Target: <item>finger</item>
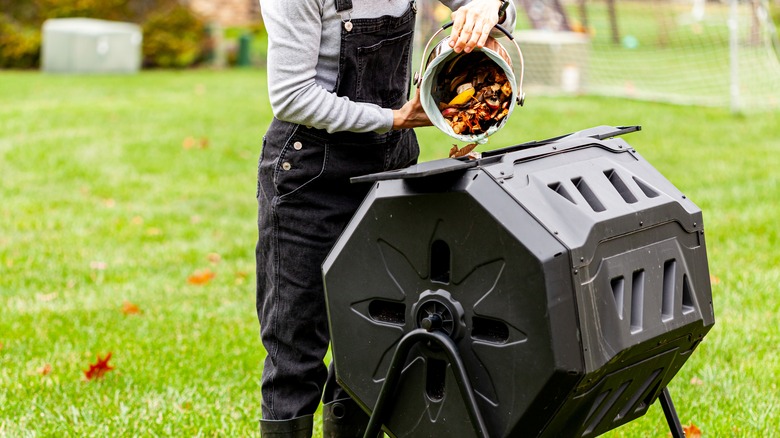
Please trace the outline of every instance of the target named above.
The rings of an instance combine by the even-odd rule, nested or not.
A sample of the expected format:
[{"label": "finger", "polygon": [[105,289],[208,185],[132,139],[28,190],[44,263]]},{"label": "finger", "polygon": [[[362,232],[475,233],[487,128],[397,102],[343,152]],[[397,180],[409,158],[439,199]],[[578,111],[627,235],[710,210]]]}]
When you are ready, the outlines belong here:
[{"label": "finger", "polygon": [[482,25],[478,24],[479,25],[475,25],[474,30],[471,34],[469,39],[466,43],[464,51],[468,53],[472,51],[478,44],[484,33]]},{"label": "finger", "polygon": [[460,11],[456,11],[451,14],[451,19],[453,23],[452,30],[450,36],[450,41],[449,43],[450,47],[454,47],[460,35],[465,19],[465,15]]},{"label": "finger", "polygon": [[467,16],[462,28],[461,32],[454,48],[456,52],[461,52],[471,38],[474,30],[474,19],[471,15]]},{"label": "finger", "polygon": [[489,23],[485,23],[482,29],[482,33],[477,44],[478,48],[483,48],[489,36],[492,29],[492,27]]}]

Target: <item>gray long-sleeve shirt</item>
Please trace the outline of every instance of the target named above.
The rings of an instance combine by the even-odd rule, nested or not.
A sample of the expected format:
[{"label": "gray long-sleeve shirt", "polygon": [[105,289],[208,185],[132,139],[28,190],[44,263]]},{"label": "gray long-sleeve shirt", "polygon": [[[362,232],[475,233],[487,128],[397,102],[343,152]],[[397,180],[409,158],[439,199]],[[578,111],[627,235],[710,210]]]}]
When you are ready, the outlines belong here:
[{"label": "gray long-sleeve shirt", "polygon": [[[338,70],[342,20],[380,17],[386,15],[401,16],[409,5],[409,0],[353,0],[353,7],[348,16],[341,17],[336,13],[335,0],[260,0],[262,15],[269,36],[267,64],[269,97],[273,112],[278,119],[326,130],[328,132],[350,131],[355,132],[386,132],[393,127],[393,110],[368,103],[353,102],[334,93]],[[439,0],[453,11],[466,4],[471,0]],[[511,30],[514,26],[516,14],[514,5],[510,4],[505,22]]]}]

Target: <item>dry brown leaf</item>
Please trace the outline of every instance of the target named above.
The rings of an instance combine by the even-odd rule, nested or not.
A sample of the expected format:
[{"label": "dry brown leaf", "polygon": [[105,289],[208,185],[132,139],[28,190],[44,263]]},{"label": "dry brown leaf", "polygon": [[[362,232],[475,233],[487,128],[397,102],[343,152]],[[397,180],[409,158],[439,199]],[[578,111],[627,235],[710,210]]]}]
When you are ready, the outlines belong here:
[{"label": "dry brown leaf", "polygon": [[193,274],[188,277],[187,282],[194,285],[204,285],[210,282],[214,278],[216,274],[207,268],[200,270],[196,270]]},{"label": "dry brown leaf", "polygon": [[697,426],[692,423],[686,426],[683,426],[683,431],[685,435],[686,438],[701,438],[701,431]]},{"label": "dry brown leaf", "polygon": [[48,375],[52,370],[52,366],[47,363],[42,366],[36,369],[36,372],[41,375],[44,376]]},{"label": "dry brown leaf", "polygon": [[122,313],[126,315],[140,314],[141,312],[140,308],[135,304],[125,300],[122,306]]},{"label": "dry brown leaf", "polygon": [[191,136],[187,136],[183,141],[181,146],[185,149],[206,149],[209,145],[209,141],[207,137],[202,137],[198,139]]},{"label": "dry brown leaf", "polygon": [[454,144],[450,151],[449,156],[451,158],[456,158],[465,156],[471,152],[477,145],[477,143],[470,143],[461,148]]}]

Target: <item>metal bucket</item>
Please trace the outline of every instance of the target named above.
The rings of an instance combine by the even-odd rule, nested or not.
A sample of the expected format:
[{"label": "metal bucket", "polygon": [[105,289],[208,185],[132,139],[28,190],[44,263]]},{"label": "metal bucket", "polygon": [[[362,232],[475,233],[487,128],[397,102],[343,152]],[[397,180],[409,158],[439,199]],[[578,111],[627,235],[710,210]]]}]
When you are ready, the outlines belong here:
[{"label": "metal bucket", "polygon": [[[489,37],[483,48],[476,48],[472,53],[481,51],[504,71],[512,87],[512,94],[510,100],[509,113],[498,123],[492,126],[484,132],[468,135],[455,133],[453,129],[441,113],[438,104],[438,100],[434,94],[437,87],[441,71],[452,62],[460,57],[470,55],[465,53],[457,53],[449,46],[450,36],[445,37],[432,49],[425,63],[421,63],[420,69],[415,75],[414,84],[421,87],[421,105],[435,127],[452,137],[465,142],[486,143],[488,137],[496,132],[504,126],[511,115],[516,105],[523,105],[525,96],[522,90],[523,84],[524,64],[522,52],[511,34],[498,24],[496,28],[503,32],[516,47],[520,62],[519,75],[515,74],[511,58],[500,42],[493,37]],[[441,28],[428,40],[423,53],[427,54],[431,43],[440,33],[453,24],[448,23]]]}]

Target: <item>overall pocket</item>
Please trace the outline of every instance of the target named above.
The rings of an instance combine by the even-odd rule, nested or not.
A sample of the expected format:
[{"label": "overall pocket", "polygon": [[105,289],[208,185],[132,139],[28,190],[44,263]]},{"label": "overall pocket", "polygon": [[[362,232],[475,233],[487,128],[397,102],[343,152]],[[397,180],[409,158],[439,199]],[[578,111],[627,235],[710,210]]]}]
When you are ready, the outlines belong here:
[{"label": "overall pocket", "polygon": [[284,145],[276,162],[274,180],[277,196],[286,197],[298,192],[321,176],[324,171],[328,157],[328,147],[322,139],[306,134],[297,129]]},{"label": "overall pocket", "polygon": [[398,109],[405,102],[408,91],[410,41],[414,32],[410,31],[397,37],[388,39],[367,47],[357,47],[357,59],[358,69],[357,76],[356,101],[374,103],[386,108]]}]

